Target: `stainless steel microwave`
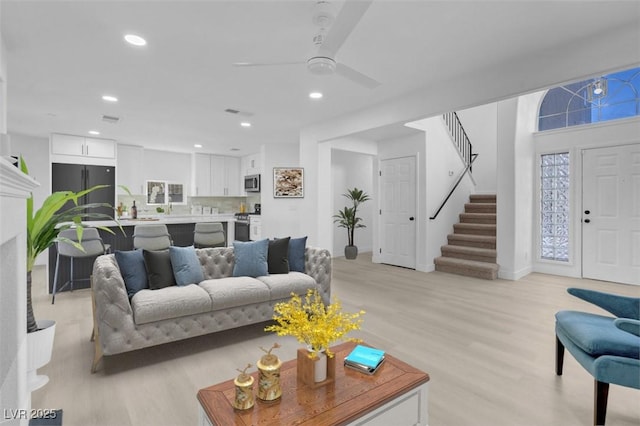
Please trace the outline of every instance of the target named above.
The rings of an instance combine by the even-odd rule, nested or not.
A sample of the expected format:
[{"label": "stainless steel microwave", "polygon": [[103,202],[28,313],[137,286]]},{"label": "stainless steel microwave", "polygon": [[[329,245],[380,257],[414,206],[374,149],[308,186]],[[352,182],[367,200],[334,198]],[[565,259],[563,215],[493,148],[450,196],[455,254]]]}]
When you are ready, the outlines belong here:
[{"label": "stainless steel microwave", "polygon": [[260,175],[258,174],[256,175],[251,175],[245,176],[244,181],[244,190],[247,192],[260,192]]}]

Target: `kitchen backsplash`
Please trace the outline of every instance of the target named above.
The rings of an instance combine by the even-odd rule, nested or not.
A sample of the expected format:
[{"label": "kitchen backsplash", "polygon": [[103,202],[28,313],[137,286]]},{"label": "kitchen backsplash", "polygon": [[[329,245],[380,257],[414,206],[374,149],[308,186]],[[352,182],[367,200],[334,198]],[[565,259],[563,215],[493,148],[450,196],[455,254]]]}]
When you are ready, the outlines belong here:
[{"label": "kitchen backsplash", "polygon": [[[200,211],[199,207],[200,205],[206,213],[209,209],[215,211],[216,208],[219,214],[226,214],[239,212],[241,203],[244,203],[248,212],[253,212],[255,203],[260,203],[260,195],[253,195],[245,197],[187,197],[187,204],[172,204],[170,214],[177,215],[188,215],[192,214],[192,206],[194,211]],[[135,196],[124,195],[118,194],[116,205],[122,202],[123,208],[127,213],[135,200],[138,211],[138,216],[154,215],[158,214],[157,207],[163,208],[167,214],[168,205],[147,205],[145,195]]]}]

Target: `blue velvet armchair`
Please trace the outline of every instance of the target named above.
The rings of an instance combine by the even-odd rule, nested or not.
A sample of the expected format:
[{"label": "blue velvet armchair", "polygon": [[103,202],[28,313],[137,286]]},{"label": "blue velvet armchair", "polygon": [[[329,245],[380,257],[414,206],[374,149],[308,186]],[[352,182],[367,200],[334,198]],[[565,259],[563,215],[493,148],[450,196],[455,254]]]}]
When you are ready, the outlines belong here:
[{"label": "blue velvet armchair", "polygon": [[568,292],[572,295],[594,304],[615,315],[615,317],[605,316],[583,312],[566,310],[556,313],[556,375],[562,375],[565,347],[574,357],[595,379],[594,400],[594,425],[604,425],[606,414],[609,384],[613,384],[640,389],[640,298],[636,298],[577,288],[569,288]]}]

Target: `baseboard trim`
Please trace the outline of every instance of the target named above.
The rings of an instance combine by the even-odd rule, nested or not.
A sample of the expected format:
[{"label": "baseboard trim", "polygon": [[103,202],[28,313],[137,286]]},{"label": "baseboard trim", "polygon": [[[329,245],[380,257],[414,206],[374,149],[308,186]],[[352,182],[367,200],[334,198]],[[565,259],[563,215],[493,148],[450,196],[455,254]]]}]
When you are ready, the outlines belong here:
[{"label": "baseboard trim", "polygon": [[498,278],[508,280],[516,281],[528,275],[533,272],[531,266],[528,266],[517,271],[506,269],[501,266],[498,272]]}]

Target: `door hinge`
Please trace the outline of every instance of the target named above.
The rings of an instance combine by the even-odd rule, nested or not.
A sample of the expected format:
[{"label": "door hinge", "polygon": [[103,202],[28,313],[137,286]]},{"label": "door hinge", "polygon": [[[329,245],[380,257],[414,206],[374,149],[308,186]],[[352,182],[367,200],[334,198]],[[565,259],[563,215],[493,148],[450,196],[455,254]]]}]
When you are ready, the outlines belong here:
[{"label": "door hinge", "polygon": [[382,250],[381,252],[381,248],[379,248],[379,252],[381,255]]},{"label": "door hinge", "polygon": [[380,216],[382,213],[381,208],[379,211]]},{"label": "door hinge", "polygon": [[382,173],[380,169],[379,174],[379,176],[382,176]]}]

